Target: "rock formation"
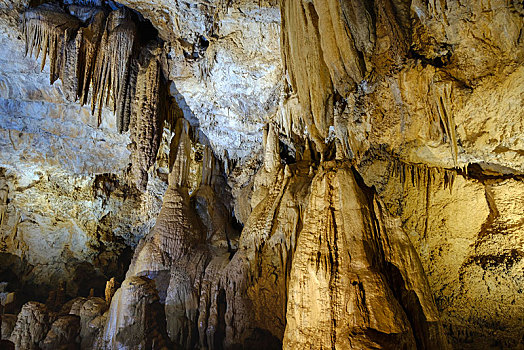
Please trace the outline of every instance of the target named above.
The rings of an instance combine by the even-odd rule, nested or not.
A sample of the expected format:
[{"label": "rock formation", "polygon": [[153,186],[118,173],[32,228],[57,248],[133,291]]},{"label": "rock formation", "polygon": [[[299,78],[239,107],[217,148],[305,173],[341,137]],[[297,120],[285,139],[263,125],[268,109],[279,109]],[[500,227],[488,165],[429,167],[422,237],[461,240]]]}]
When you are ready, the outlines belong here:
[{"label": "rock formation", "polygon": [[169,343],[165,329],[165,317],[162,305],[159,303],[158,294],[153,281],[144,277],[133,277],[125,280],[121,287],[114,296],[114,301],[111,306],[103,334],[103,340],[97,344],[95,348],[116,349],[127,348],[166,349]]},{"label": "rock formation", "polygon": [[51,328],[42,342],[40,347],[46,350],[76,347],[79,342],[80,322],[80,317],[73,315],[66,315],[60,317],[52,323]]},{"label": "rock formation", "polygon": [[39,343],[45,338],[50,326],[49,312],[43,304],[36,302],[29,302],[23,306],[17,318],[16,324],[11,334],[10,339],[15,345],[16,349],[39,349]]},{"label": "rock formation", "polygon": [[[0,52],[0,267],[2,317],[0,341],[20,349],[196,349],[519,349],[523,347],[524,272],[523,167],[524,11],[521,1],[427,0],[198,0],[190,2],[163,0],[24,2],[5,1],[0,6],[0,44],[13,51],[12,56]],[[16,22],[21,17],[20,38]]]}]

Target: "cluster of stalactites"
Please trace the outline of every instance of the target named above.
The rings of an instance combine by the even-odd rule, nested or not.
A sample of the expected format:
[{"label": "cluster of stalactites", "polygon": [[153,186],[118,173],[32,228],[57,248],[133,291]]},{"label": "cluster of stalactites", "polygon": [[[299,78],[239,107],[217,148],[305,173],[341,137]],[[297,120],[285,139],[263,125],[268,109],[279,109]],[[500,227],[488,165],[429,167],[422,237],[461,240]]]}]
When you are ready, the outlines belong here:
[{"label": "cluster of stalactites", "polygon": [[137,33],[136,26],[130,18],[128,12],[124,7],[110,13],[106,22],[102,36],[97,58],[95,72],[93,79],[93,94],[91,104],[93,113],[98,106],[98,116],[100,124],[101,110],[104,105],[110,105],[113,111],[117,111],[117,120],[119,132],[127,131],[129,124],[130,111],[129,106],[132,100],[135,74],[130,73],[134,70],[131,67],[132,55]]},{"label": "cluster of stalactites", "polygon": [[50,82],[53,83],[60,77],[64,67],[66,67],[73,53],[67,44],[71,41],[75,40],[77,32],[81,23],[77,18],[66,13],[59,7],[53,4],[43,4],[43,5],[25,12],[23,20],[23,32],[26,42],[25,53],[31,56],[35,55],[37,59],[42,52],[41,67],[43,71],[48,54],[50,63]]},{"label": "cluster of stalactites", "polygon": [[99,7],[91,7],[76,3],[67,8],[73,15],[66,13],[59,5],[45,4],[25,11],[23,26],[26,43],[26,54],[39,56],[42,52],[42,71],[46,61],[46,56],[50,55],[50,83],[61,79],[65,96],[70,100],[79,100],[82,105],[86,104],[90,97],[92,114],[97,113],[99,126],[101,122],[101,111],[104,106],[109,106],[116,114],[118,132],[131,131],[131,139],[133,144],[130,180],[140,189],[145,190],[148,178],[148,171],[154,163],[160,142],[163,122],[176,120],[179,110],[169,97],[167,84],[164,77],[161,60],[162,44],[158,41],[153,40],[140,48],[137,38],[137,27],[128,9],[120,8],[109,13]]},{"label": "cluster of stalactites", "polygon": [[25,12],[23,24],[24,35],[26,40],[26,54],[38,56],[42,53],[42,71],[48,54],[50,59],[50,79],[51,85],[60,77],[66,98],[73,100],[79,100],[82,105],[87,103],[90,90],[92,114],[98,109],[98,123],[101,124],[101,112],[104,105],[110,106],[116,112],[119,133],[127,131],[130,123],[131,107],[134,97],[134,83],[136,79],[135,54],[137,30],[128,10],[123,7],[108,14],[101,8],[71,5],[69,11],[77,17],[67,13],[56,4],[44,4]]},{"label": "cluster of stalactites", "polygon": [[452,111],[450,107],[453,103],[449,102],[453,99],[452,93],[453,89],[450,83],[433,86],[432,90],[433,94],[433,99],[432,101],[434,110],[436,111],[435,115],[437,115],[442,126],[442,131],[446,136],[451,149],[453,159],[455,166],[457,165],[458,153],[458,148],[455,123]]},{"label": "cluster of stalactites", "polygon": [[408,163],[395,159],[392,162],[389,168],[390,176],[398,178],[403,185],[404,189],[411,183],[413,187],[422,189],[429,188],[430,184],[435,184],[442,183],[445,189],[449,188],[451,194],[454,182],[458,172],[461,172],[467,174],[467,165],[461,169],[446,169],[438,167],[432,167],[422,164],[416,164]]}]

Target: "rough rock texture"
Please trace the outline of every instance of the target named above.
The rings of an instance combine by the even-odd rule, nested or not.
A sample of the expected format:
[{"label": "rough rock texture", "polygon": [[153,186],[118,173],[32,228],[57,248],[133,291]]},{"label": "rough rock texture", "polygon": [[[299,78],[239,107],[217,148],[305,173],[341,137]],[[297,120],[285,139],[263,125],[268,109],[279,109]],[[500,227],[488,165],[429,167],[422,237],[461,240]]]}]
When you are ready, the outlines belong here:
[{"label": "rough rock texture", "polygon": [[[228,235],[233,233],[223,215],[214,215],[213,210],[220,210],[221,203],[211,204],[217,199],[205,197],[205,190],[217,191],[213,159],[202,164],[200,185],[194,199],[206,198],[209,206],[202,208],[200,214],[195,210],[188,195],[189,175],[192,161],[191,156],[191,141],[189,137],[190,127],[187,121],[182,119],[177,122],[177,137],[172,142],[174,160],[169,178],[170,185],[164,196],[164,202],[155,227],[145,239],[138,246],[127,276],[126,281],[134,276],[146,276],[155,280],[160,300],[164,304],[167,318],[167,332],[172,340],[189,348],[200,341],[200,346],[205,346],[207,318],[200,319],[198,309],[210,302],[211,293],[215,294],[217,287],[214,281],[219,268],[224,265],[229,255],[228,249],[232,248]],[[211,340],[214,333],[211,329]],[[209,346],[213,346],[213,340]]]},{"label": "rough rock texture", "polygon": [[3,314],[2,316],[1,331],[1,339],[9,339],[12,332],[15,326],[17,318],[17,316],[12,314]]},{"label": "rough rock texture", "polygon": [[[524,20],[518,2],[434,1],[375,1],[371,3],[327,1],[283,1],[283,57],[289,76],[290,96],[276,120],[286,137],[295,138],[306,129],[322,156],[352,157],[368,185],[376,188],[388,212],[402,219],[402,224],[420,255],[449,336],[456,348],[520,348],[522,343],[522,243],[519,232],[521,215],[508,209],[502,214],[507,203],[521,213],[517,188],[522,180],[522,147],[520,138],[522,93],[522,31]],[[345,14],[349,8],[352,15],[361,14],[356,23],[354,17]],[[308,36],[307,45],[299,39]],[[336,150],[330,149],[330,141],[334,142]]]},{"label": "rough rock texture", "polygon": [[106,318],[104,314],[108,307],[108,306],[104,299],[97,297],[89,297],[82,305],[79,312],[80,324],[81,349],[91,349],[96,348],[98,342],[102,334],[103,328]]},{"label": "rough rock texture", "polygon": [[[162,210],[153,231],[138,247],[126,280],[136,275],[144,275],[154,279],[165,307],[168,333],[171,339],[185,348],[235,346],[280,348],[282,338],[285,348],[309,347],[318,348],[335,346],[360,348],[373,345],[391,347],[400,342],[408,348],[422,347],[439,349],[447,346],[428,284],[414,249],[405,235],[389,216],[375,217],[372,200],[359,188],[348,166],[340,170],[342,179],[333,180],[321,170],[313,180],[309,161],[284,167],[280,163],[276,133],[271,127],[266,139],[264,164],[256,178],[252,202],[254,208],[246,224],[236,254],[230,260],[227,253],[213,248],[213,241],[205,238],[205,229],[187,199],[188,137],[182,132]],[[122,300],[122,305],[113,299],[112,307],[131,308],[130,301]],[[324,300],[319,295],[327,296],[323,310],[310,309]],[[348,327],[347,315],[340,308],[353,316],[356,320]],[[333,169],[325,173],[336,173],[338,167],[334,163],[324,165]],[[353,299],[355,310],[341,307],[346,304]],[[315,183],[323,183],[329,193],[322,192]],[[332,234],[325,237],[318,227],[324,227]],[[338,199],[331,199],[331,191],[339,190]],[[308,288],[309,277],[318,283]],[[337,224],[330,222],[336,217],[341,221]],[[340,226],[350,225],[346,233]],[[314,338],[325,334],[326,340]],[[361,310],[361,316],[357,317],[356,310]]]},{"label": "rough rock texture", "polygon": [[319,170],[311,185],[311,193],[304,216],[302,230],[298,238],[290,276],[286,332],[284,338],[284,348],[336,348],[359,349],[369,348],[444,349],[447,345],[438,318],[438,313],[416,252],[398,222],[383,213],[379,202],[371,203],[362,190],[348,167],[322,164],[324,168]]},{"label": "rough rock texture", "polygon": [[276,110],[281,99],[282,68],[279,45],[280,15],[276,0],[244,0],[226,1],[222,0],[172,1],[125,1],[121,3],[139,11],[158,29],[161,37],[168,42],[168,54],[169,78],[173,83],[170,90],[193,127],[198,127],[202,132],[200,142],[211,144],[216,154],[222,157],[225,151],[230,159],[247,160],[253,155],[253,151],[261,148],[262,129],[265,122]]},{"label": "rough rock texture", "polygon": [[[414,183],[408,178],[404,183],[399,175],[392,176],[379,187],[379,195],[386,200],[386,207],[401,218],[405,229],[420,255],[438,306],[442,313],[442,319],[457,348],[518,348],[522,329],[522,315],[523,301],[521,289],[523,259],[520,249],[522,245],[522,226],[520,205],[521,181],[514,179],[479,178],[480,166],[476,170],[470,168],[470,173],[457,176],[446,188],[447,177],[452,175],[435,169],[419,169],[424,175],[422,182]],[[387,172],[389,167],[394,165],[385,161],[364,170],[365,177]]]},{"label": "rough rock texture", "polygon": [[163,307],[159,302],[158,293],[156,290],[154,282],[145,277],[133,277],[125,280],[121,287],[114,296],[114,301],[111,306],[107,320],[103,335],[103,343],[99,343],[96,348],[101,349],[167,349],[168,341],[167,334],[165,328],[165,317]]},{"label": "rough rock texture", "polygon": [[[0,27],[0,39],[3,49],[0,53],[0,129],[0,238],[1,280],[13,281],[12,290],[28,285],[36,285],[42,288],[28,288],[24,291],[46,298],[47,292],[61,281],[68,281],[67,290],[69,295],[87,294],[92,286],[102,293],[107,279],[114,276],[122,279],[131,257],[130,249],[154,224],[166,186],[156,175],[161,165],[155,167],[147,193],[141,194],[129,187],[123,174],[129,164],[129,136],[117,134],[115,116],[104,108],[101,127],[97,129],[97,122],[88,109],[67,101],[62,94],[63,85],[58,81],[50,87],[48,64],[40,74],[40,65],[32,59],[24,57],[24,43],[3,23]],[[15,283],[13,274],[20,280]]]},{"label": "rough rock texture", "polygon": [[148,170],[154,165],[161,140],[162,127],[165,120],[163,114],[167,108],[163,106],[167,97],[165,91],[165,84],[162,80],[162,68],[158,57],[162,52],[159,46],[155,45],[146,49],[142,52],[136,79],[135,96],[136,99],[132,107],[131,133],[132,147],[132,161],[130,178],[132,182],[137,183],[139,189],[145,191],[147,187],[148,175]]},{"label": "rough rock texture", "polygon": [[[0,244],[2,264],[2,305],[17,313],[29,285],[55,284],[45,304],[25,303],[9,338],[19,347],[79,345],[82,349],[149,348],[177,347],[189,349],[252,348],[368,349],[519,349],[523,348],[523,154],[522,134],[524,9],[520,1],[428,0],[280,0],[125,1],[125,5],[95,1],[67,1],[59,5],[2,2],[0,8],[1,42],[16,53],[0,55],[5,67],[0,72],[2,151],[0,158]],[[43,74],[37,72],[35,63],[22,57],[24,46],[16,37],[14,18],[25,11],[21,25],[28,50],[50,56]],[[98,117],[66,99],[91,104]],[[133,256],[121,288],[116,290],[134,248]],[[55,85],[43,87],[45,73]],[[87,295],[91,296],[65,302],[68,296]]]},{"label": "rough rock texture", "polygon": [[15,344],[16,349],[28,349],[30,350],[39,348],[39,343],[45,338],[50,326],[49,312],[43,304],[36,302],[29,302],[23,306],[21,311],[18,316],[17,321],[9,340]]},{"label": "rough rock texture", "polygon": [[80,317],[73,315],[60,316],[56,321],[54,321],[45,339],[41,342],[40,346],[42,350],[64,349],[77,347],[79,342],[80,322]]}]

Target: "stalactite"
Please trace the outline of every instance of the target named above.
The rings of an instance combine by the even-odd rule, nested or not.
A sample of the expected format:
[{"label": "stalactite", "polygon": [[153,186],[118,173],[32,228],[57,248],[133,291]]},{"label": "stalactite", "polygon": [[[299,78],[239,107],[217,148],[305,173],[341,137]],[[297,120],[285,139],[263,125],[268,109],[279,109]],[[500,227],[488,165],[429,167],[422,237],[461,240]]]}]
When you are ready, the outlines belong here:
[{"label": "stalactite", "polygon": [[118,132],[124,132],[132,128],[131,137],[133,148],[131,174],[131,181],[137,184],[138,188],[145,189],[147,182],[147,171],[155,162],[160,140],[161,126],[164,121],[173,123],[182,113],[169,93],[167,85],[163,77],[161,54],[163,47],[161,42],[153,40],[145,47],[141,49],[137,39],[137,27],[129,9],[122,7],[107,14],[107,8],[85,6],[75,3],[69,10],[84,21],[86,26],[77,18],[64,12],[58,5],[45,4],[24,13],[23,30],[26,41],[26,54],[38,56],[42,52],[42,70],[45,64],[47,55],[50,55],[50,82],[61,79],[64,93],[69,100],[79,99],[83,106],[91,97],[91,108],[93,115],[97,110],[98,122],[100,126],[102,107],[109,106],[116,114]]},{"label": "stalactite", "polygon": [[99,48],[106,19],[106,15],[104,11],[98,11],[92,18],[88,26],[80,29],[77,35],[81,37],[81,47],[79,55],[79,70],[77,95],[79,98],[82,105],[87,103],[90,87],[94,74],[97,55]]},{"label": "stalactite", "polygon": [[134,96],[134,87],[136,79],[136,65],[132,59],[136,36],[136,26],[132,19],[128,10],[124,8],[111,12],[106,22],[106,12],[100,9],[75,6],[72,11],[88,21],[87,27],[81,27],[79,19],[64,12],[60,7],[50,4],[45,4],[33,9],[26,11],[24,17],[24,32],[26,40],[26,54],[36,52],[36,57],[42,51],[42,70],[45,64],[47,53],[50,57],[50,82],[52,83],[58,78],[62,79],[64,93],[70,101],[79,98],[82,105],[87,103],[91,84],[93,88],[91,103],[93,114],[98,107],[98,123],[101,124],[101,112],[104,105],[108,105],[116,112],[119,132],[128,131],[131,110],[130,106]]},{"label": "stalactite", "polygon": [[427,171],[426,173],[425,190],[425,215],[424,228],[424,232],[423,237],[426,238],[427,236],[427,232],[429,224],[429,214],[431,195],[431,189],[433,177],[431,172]]},{"label": "stalactite", "polygon": [[160,142],[161,126],[165,119],[162,113],[166,109],[163,105],[165,101],[167,87],[163,81],[161,65],[158,58],[161,50],[158,46],[152,46],[143,50],[140,60],[136,83],[135,98],[132,108],[132,119],[130,124],[131,134],[131,139],[133,143],[131,175],[131,181],[135,183],[139,189],[145,190],[148,176],[147,171],[154,164]]},{"label": "stalactite", "polygon": [[190,125],[186,119],[181,118],[177,120],[175,128],[175,135],[171,141],[170,162],[170,171],[169,183],[175,185],[179,188],[187,188],[188,184],[187,182],[189,174],[191,146],[190,137],[189,139]]},{"label": "stalactite", "polygon": [[389,166],[389,175],[392,177],[398,178],[405,192],[410,184],[417,189],[426,189],[430,183],[441,183],[445,190],[449,188],[450,193],[452,193],[452,189],[457,173],[457,169],[445,169],[438,167],[432,167],[422,164],[413,164],[404,162],[398,159],[394,159]]},{"label": "stalactite", "polygon": [[[98,106],[98,123],[101,124],[101,113],[103,105],[109,105],[112,97],[111,107],[114,112],[118,106],[126,96],[126,89],[123,88],[127,80],[127,76],[129,72],[129,67],[136,36],[136,26],[132,20],[127,9],[122,8],[110,13],[102,37],[101,47],[98,54],[93,82],[92,113]],[[121,125],[123,115],[116,115],[119,120]]]},{"label": "stalactite", "polygon": [[117,118],[117,128],[120,133],[128,131],[131,121],[132,107],[135,94],[138,71],[138,60],[133,58],[131,61],[126,79],[126,82],[122,88],[126,91],[122,92],[123,98],[118,99],[117,104],[116,114]]},{"label": "stalactite", "polygon": [[457,166],[458,150],[458,144],[456,135],[455,124],[452,109],[452,97],[451,95],[453,90],[450,82],[443,82],[440,84],[434,84],[432,87],[432,96],[434,115],[439,118],[440,123],[442,126],[442,130],[448,141],[451,151],[455,167]]},{"label": "stalactite", "polygon": [[445,170],[444,173],[444,189],[449,188],[450,193],[452,193],[452,190],[456,175],[456,173],[455,171]]},{"label": "stalactite", "polygon": [[216,168],[216,160],[212,150],[209,146],[205,146],[204,148],[202,164],[202,178],[201,185],[212,185],[213,177],[214,172]]},{"label": "stalactite", "polygon": [[50,80],[51,84],[59,78],[62,69],[67,60],[67,53],[74,54],[74,45],[67,45],[74,38],[78,29],[80,26],[80,22],[77,18],[66,13],[59,7],[53,4],[44,4],[36,8],[26,11],[23,18],[23,32],[26,43],[25,54],[31,56],[35,53],[37,59],[42,52],[41,67],[41,71],[44,68],[47,56],[49,54],[50,68]]},{"label": "stalactite", "polygon": [[8,201],[9,188],[6,180],[5,179],[5,170],[1,168],[0,169],[0,226],[2,226],[4,222],[4,217],[6,217],[6,213]]}]

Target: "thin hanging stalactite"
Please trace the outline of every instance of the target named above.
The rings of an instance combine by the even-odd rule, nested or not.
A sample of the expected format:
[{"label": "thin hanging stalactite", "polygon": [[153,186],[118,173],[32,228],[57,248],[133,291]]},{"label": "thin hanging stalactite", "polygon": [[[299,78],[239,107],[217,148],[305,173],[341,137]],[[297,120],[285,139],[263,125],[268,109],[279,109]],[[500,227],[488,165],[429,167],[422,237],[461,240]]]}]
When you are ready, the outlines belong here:
[{"label": "thin hanging stalactite", "polygon": [[462,169],[446,169],[438,167],[432,167],[422,164],[407,163],[398,159],[394,159],[389,167],[389,174],[391,177],[398,178],[404,192],[407,191],[410,184],[415,188],[427,191],[431,183],[440,183],[436,180],[437,176],[442,178],[442,184],[444,189],[449,189],[451,194],[453,186],[458,171],[465,171]]}]

